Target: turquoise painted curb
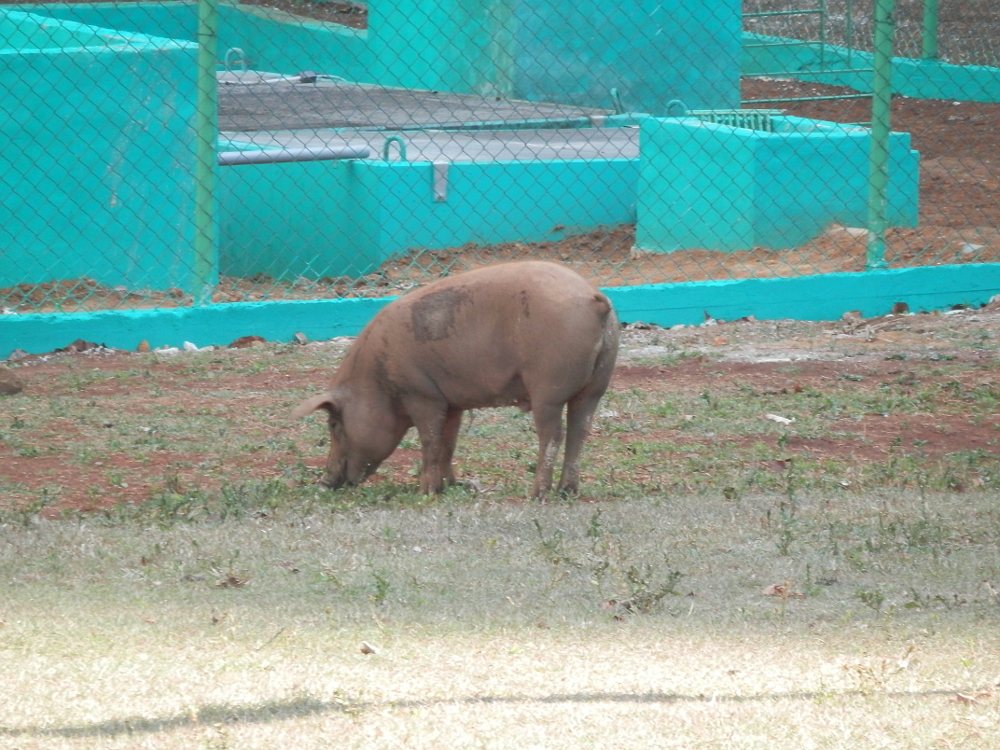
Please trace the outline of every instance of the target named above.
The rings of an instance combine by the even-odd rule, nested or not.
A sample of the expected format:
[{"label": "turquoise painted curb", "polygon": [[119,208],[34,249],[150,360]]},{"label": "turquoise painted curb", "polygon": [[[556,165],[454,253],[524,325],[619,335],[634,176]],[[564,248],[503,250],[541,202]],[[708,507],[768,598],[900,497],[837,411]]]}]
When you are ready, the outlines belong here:
[{"label": "turquoise painted curb", "polygon": [[[663,326],[702,323],[706,313],[716,319],[731,320],[751,315],[761,319],[835,320],[848,310],[859,310],[866,318],[887,313],[896,302],[906,302],[912,311],[946,309],[956,305],[980,306],[1000,292],[1000,264],[971,264],[784,278],[697,282],[604,288],[624,322],[642,321]],[[0,316],[0,358],[6,358],[15,348],[38,354],[62,347],[79,338],[133,351],[143,339],[153,347],[181,345],[187,340],[199,346],[224,345],[243,335],[258,335],[273,341],[289,341],[297,331],[314,340],[357,334],[372,317],[394,298],[354,299],[219,304],[196,308]]]},{"label": "turquoise painted curb", "polygon": [[605,289],[622,321],[641,321],[662,326],[703,323],[706,313],[712,318],[730,320],[752,315],[758,319],[836,320],[849,310],[859,310],[865,318],[889,313],[896,302],[906,302],[912,312],[948,309],[956,305],[980,306],[1000,292],[1000,264],[971,264],[849,273],[836,273],[801,277],[659,284]]},{"label": "turquoise painted curb", "polygon": [[187,340],[201,347],[210,345],[223,346],[244,335],[258,335],[270,341],[288,342],[299,331],[312,340],[321,340],[347,335],[354,335],[392,298],[237,303],[166,309],[13,315],[0,316],[0,358],[5,358],[16,348],[32,353],[44,353],[67,345],[78,338],[116,348],[133,350],[145,339],[151,347],[180,346]]}]

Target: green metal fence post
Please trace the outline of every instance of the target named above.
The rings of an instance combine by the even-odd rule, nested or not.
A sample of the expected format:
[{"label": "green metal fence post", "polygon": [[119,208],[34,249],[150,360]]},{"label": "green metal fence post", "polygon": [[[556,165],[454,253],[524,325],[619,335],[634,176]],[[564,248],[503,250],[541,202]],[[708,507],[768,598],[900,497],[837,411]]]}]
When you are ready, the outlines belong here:
[{"label": "green metal fence post", "polygon": [[891,111],[891,91],[894,19],[894,0],[876,0],[874,26],[874,59],[869,186],[868,211],[868,234],[866,268],[872,270],[886,267],[885,257],[885,237],[887,226],[887,200],[889,157],[889,142]]},{"label": "green metal fence post", "polygon": [[847,51],[847,68],[853,67],[854,26],[853,11],[853,0],[846,0],[845,25],[845,43]]},{"label": "green metal fence post", "polygon": [[199,305],[211,303],[213,287],[218,283],[218,249],[216,211],[217,161],[217,68],[218,0],[199,0],[197,41],[199,45],[197,83],[195,191],[195,229],[192,280],[194,303]]},{"label": "green metal fence post", "polygon": [[939,0],[924,0],[922,39],[922,58],[926,60],[933,60],[938,58],[938,16]]}]

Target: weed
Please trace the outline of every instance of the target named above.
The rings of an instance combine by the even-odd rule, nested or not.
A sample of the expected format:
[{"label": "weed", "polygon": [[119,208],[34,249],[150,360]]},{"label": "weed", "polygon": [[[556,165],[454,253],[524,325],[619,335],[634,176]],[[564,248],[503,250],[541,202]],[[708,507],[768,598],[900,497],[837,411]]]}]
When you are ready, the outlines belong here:
[{"label": "weed", "polygon": [[45,509],[54,505],[58,500],[57,496],[47,487],[43,487],[32,499],[27,502],[11,507],[0,506],[0,525],[10,525],[24,528],[34,525],[38,520]]},{"label": "weed", "polygon": [[916,647],[911,643],[900,658],[896,659],[885,658],[870,660],[864,663],[845,665],[843,669],[855,679],[858,691],[864,695],[886,692],[892,678],[906,671],[909,667]]},{"label": "weed", "polygon": [[884,594],[877,590],[868,590],[860,589],[855,592],[855,597],[859,600],[866,606],[876,612],[880,612],[885,599]]},{"label": "weed", "polygon": [[384,603],[390,591],[390,583],[384,571],[376,569],[369,561],[370,573],[373,580],[373,592],[370,597],[372,602],[376,605],[380,605]]},{"label": "weed", "polygon": [[794,515],[794,509],[784,503],[780,503],[778,511],[777,538],[776,543],[779,555],[786,558],[790,553],[791,547],[796,537],[796,529],[798,522]]},{"label": "weed", "polygon": [[555,566],[566,565],[570,567],[580,567],[577,563],[570,557],[564,549],[565,532],[557,528],[550,535],[546,535],[538,519],[532,519],[539,539],[538,546],[541,554],[549,563]]},{"label": "weed", "polygon": [[589,520],[586,535],[589,538],[594,539],[598,539],[602,537],[604,533],[603,525],[600,520],[601,513],[602,513],[601,509],[597,509],[592,515]]},{"label": "weed", "polygon": [[647,563],[636,565],[630,565],[624,572],[624,577],[628,590],[628,599],[619,604],[626,609],[641,613],[647,613],[667,595],[678,595],[676,587],[685,574],[670,567],[669,560],[664,556],[666,571],[665,575],[661,575],[654,565]]}]

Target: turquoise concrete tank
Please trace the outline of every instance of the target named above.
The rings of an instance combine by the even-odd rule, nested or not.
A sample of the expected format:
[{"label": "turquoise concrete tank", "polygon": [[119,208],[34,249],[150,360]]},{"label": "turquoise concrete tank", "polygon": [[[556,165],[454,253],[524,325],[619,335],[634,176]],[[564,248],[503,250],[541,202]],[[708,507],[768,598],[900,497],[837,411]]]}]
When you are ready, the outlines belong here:
[{"label": "turquoise concrete tank", "polygon": [[194,152],[191,148],[196,46],[192,43],[121,32],[9,10],[0,10],[0,87],[4,101],[0,124],[2,189],[0,193],[0,286],[86,277],[105,285],[138,288],[184,287],[188,284],[192,238]]},{"label": "turquoise concrete tank", "polygon": [[[866,128],[787,116],[775,116],[760,130],[703,121],[694,117],[644,119],[641,126],[636,249],[661,253],[686,249],[733,251],[758,247],[784,249],[803,245],[834,224],[856,227],[866,227],[870,138]],[[893,132],[890,139],[890,176],[888,217],[890,226],[917,226],[919,154],[910,149],[910,134]]]}]

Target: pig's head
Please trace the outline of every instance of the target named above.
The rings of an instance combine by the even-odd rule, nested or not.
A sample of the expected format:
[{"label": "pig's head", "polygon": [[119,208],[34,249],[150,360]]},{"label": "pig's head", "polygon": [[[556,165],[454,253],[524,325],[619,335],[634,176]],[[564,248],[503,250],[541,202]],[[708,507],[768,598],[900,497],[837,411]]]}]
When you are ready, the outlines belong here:
[{"label": "pig's head", "polygon": [[345,485],[356,485],[364,482],[395,449],[405,433],[390,411],[380,408],[375,404],[339,388],[335,388],[305,401],[294,410],[293,417],[302,417],[317,410],[327,411],[330,434],[330,448],[324,477],[320,482],[331,489],[337,489]]}]

